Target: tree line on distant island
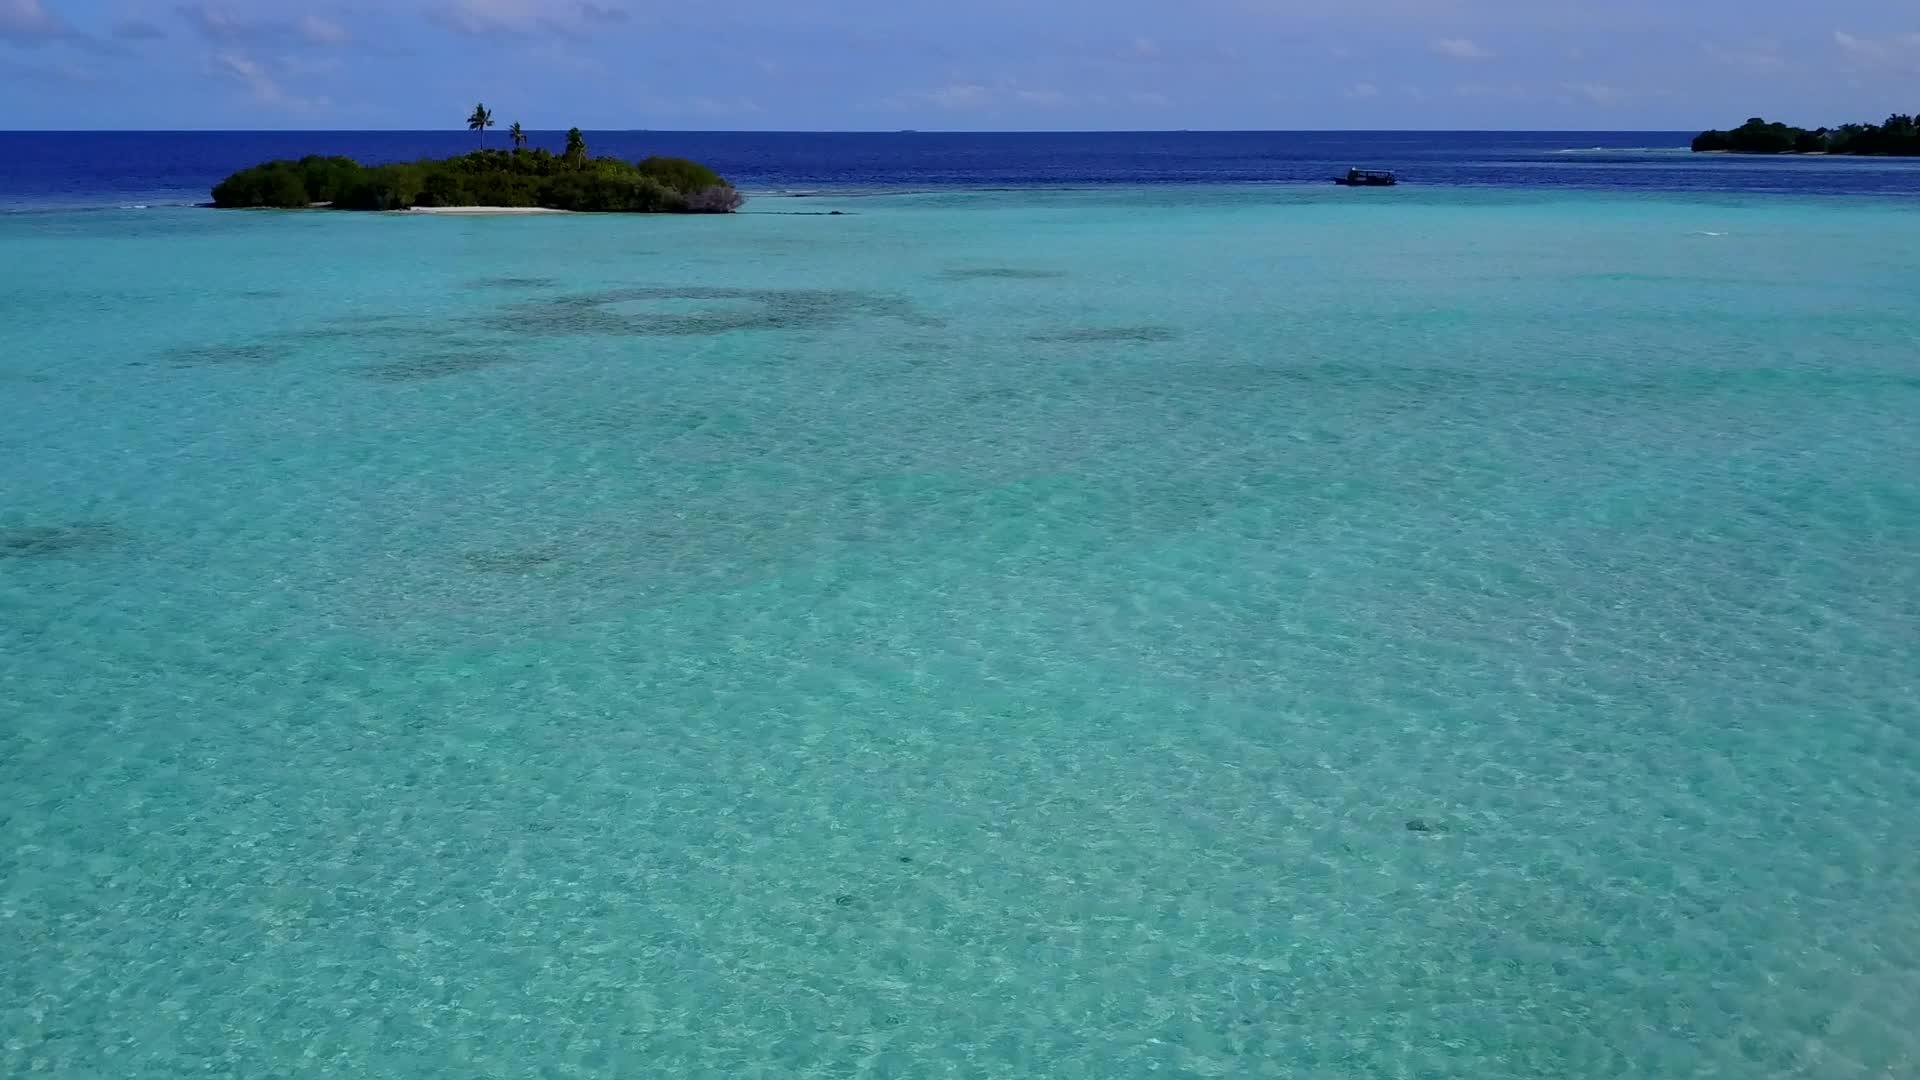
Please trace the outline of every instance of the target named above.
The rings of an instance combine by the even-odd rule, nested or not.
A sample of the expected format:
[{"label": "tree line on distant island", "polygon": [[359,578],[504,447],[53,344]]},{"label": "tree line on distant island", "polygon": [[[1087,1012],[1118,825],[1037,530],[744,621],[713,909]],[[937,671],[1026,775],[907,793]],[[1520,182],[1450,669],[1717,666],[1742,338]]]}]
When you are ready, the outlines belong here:
[{"label": "tree line on distant island", "polygon": [[1755,117],[1731,131],[1711,130],[1702,133],[1693,140],[1692,149],[1696,152],[1726,152],[1756,154],[1822,153],[1842,155],[1920,156],[1920,123],[1913,115],[1893,114],[1882,124],[1847,124],[1834,128],[1803,129]]},{"label": "tree line on distant island", "polygon": [[327,208],[378,211],[426,207],[482,206],[608,212],[729,213],[745,200],[728,182],[706,166],[685,159],[655,156],[636,163],[614,158],[592,157],[579,128],[568,131],[564,150],[557,155],[545,149],[526,149],[527,135],[517,122],[508,131],[514,145],[511,151],[484,149],[485,130],[493,125],[492,112],[481,103],[468,120],[468,129],[480,133],[483,149],[448,159],[366,166],[345,157],[310,156],[294,161],[273,161],[237,172],[212,189],[213,205],[223,208]]}]

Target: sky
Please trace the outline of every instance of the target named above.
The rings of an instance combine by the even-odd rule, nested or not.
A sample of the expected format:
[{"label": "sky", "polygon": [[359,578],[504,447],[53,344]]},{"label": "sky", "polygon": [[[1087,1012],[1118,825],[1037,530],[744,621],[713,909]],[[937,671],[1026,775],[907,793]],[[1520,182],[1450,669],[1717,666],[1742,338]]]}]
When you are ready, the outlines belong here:
[{"label": "sky", "polygon": [[1687,130],[1736,124],[1753,114],[1814,126],[1920,110],[1920,0],[982,0],[943,4],[910,0],[475,0],[0,0],[0,127],[23,129],[458,129],[477,100],[531,129],[864,130],[1425,129]]}]

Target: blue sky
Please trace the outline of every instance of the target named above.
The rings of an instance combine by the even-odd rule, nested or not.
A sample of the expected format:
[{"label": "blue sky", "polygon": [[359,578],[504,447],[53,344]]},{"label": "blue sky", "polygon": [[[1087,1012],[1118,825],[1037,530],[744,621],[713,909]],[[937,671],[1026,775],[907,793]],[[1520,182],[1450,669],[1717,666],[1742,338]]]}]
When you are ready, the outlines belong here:
[{"label": "blue sky", "polygon": [[902,0],[713,0],[363,0],[151,2],[144,0],[0,0],[0,127],[20,128],[455,128],[476,99],[531,128],[852,129],[1492,128],[1683,129],[1734,123],[1756,112],[1804,124],[1832,123],[1920,109],[1920,3],[1913,0],[1048,0],[989,0],[936,4]]}]

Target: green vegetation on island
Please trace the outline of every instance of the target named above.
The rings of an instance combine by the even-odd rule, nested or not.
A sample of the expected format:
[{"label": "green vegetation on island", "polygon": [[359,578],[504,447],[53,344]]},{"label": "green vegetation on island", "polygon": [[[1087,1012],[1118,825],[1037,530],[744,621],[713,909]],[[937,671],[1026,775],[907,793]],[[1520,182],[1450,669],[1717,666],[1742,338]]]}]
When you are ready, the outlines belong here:
[{"label": "green vegetation on island", "polygon": [[1847,124],[1834,128],[1803,129],[1755,117],[1731,131],[1709,130],[1693,139],[1692,148],[1694,152],[1725,152],[1755,154],[1795,154],[1820,153],[1842,155],[1920,156],[1920,125],[1914,116],[1894,114],[1882,124]]},{"label": "green vegetation on island", "polygon": [[[730,213],[744,203],[744,197],[709,167],[685,159],[655,156],[636,162],[591,156],[579,128],[569,130],[562,154],[526,147],[527,135],[517,121],[509,129],[513,150],[480,149],[454,158],[367,166],[345,157],[319,157],[273,161],[236,172],[212,189],[213,206],[224,208],[326,208],[373,211],[470,206],[555,209],[587,212]],[[492,113],[482,103],[466,121],[484,142],[486,129],[494,124]]]},{"label": "green vegetation on island", "polygon": [[588,157],[583,150],[573,155],[517,148],[511,151],[481,150],[449,159],[366,166],[344,157],[308,157],[295,161],[274,161],[237,172],[212,189],[213,205],[223,208],[309,208],[380,211],[427,207],[482,206],[604,212],[720,213],[735,211],[745,199],[708,167],[684,159],[653,157],[634,163],[618,159]]}]

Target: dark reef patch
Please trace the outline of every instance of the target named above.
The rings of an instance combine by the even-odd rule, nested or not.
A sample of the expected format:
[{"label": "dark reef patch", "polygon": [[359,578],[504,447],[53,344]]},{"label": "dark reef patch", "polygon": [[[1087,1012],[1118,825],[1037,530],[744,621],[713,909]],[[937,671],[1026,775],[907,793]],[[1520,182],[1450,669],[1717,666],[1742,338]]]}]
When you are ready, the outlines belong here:
[{"label": "dark reef patch", "polygon": [[893,349],[906,368],[917,369],[952,363],[951,358],[962,351],[961,345],[949,340],[919,339],[910,339],[896,342]]},{"label": "dark reef patch", "polygon": [[1134,343],[1142,344],[1171,342],[1178,339],[1179,333],[1166,327],[1146,325],[1133,326],[1090,327],[1076,328],[1033,334],[1028,339],[1040,343],[1077,344]]},{"label": "dark reef patch", "polygon": [[555,551],[548,549],[536,549],[471,552],[463,556],[463,560],[470,569],[480,573],[510,575],[524,575],[552,565],[559,561],[560,557]]},{"label": "dark reef patch", "polygon": [[[652,287],[621,289],[528,302],[494,321],[498,329],[543,336],[650,336],[673,337],[710,336],[738,331],[811,329],[838,325],[857,317],[893,318],[918,326],[938,326],[938,321],[919,316],[910,304],[897,298],[846,290],[756,289],[720,287]],[[691,303],[711,306],[693,311],[680,306]],[[658,305],[658,310],[644,310],[647,305]]]},{"label": "dark reef patch", "polygon": [[1008,267],[979,267],[975,268],[954,268],[943,272],[942,277],[954,281],[997,280],[1050,280],[1063,278],[1068,275],[1063,271],[1034,268]]},{"label": "dark reef patch", "polygon": [[1330,361],[1295,364],[1281,363],[1186,363],[1155,377],[1164,385],[1170,383],[1238,394],[1265,393],[1300,387],[1331,391],[1393,391],[1419,395],[1436,395],[1478,391],[1501,382],[1501,378],[1461,369],[1347,361]]},{"label": "dark reef patch", "polygon": [[302,342],[445,340],[452,334],[447,325],[402,325],[383,320],[360,323],[349,320],[338,324],[288,331],[279,336],[284,340]]},{"label": "dark reef patch", "polygon": [[250,343],[246,344],[208,344],[176,347],[165,352],[164,357],[176,365],[185,367],[264,366],[276,363],[285,357],[287,349],[268,343]]},{"label": "dark reef patch", "polygon": [[466,324],[417,322],[403,315],[345,315],[328,323],[278,332],[258,342],[218,343],[179,346],[160,353],[162,360],[180,367],[203,367],[268,366],[284,361],[306,346],[345,343],[350,347],[358,345],[390,345],[434,348],[447,353],[466,348],[486,349],[489,345],[461,336]]},{"label": "dark reef patch", "polygon": [[119,530],[110,525],[94,522],[80,522],[54,526],[38,525],[0,526],[0,558],[23,559],[45,559],[80,556],[118,545],[123,539]]},{"label": "dark reef patch", "polygon": [[557,288],[561,284],[557,278],[536,276],[494,276],[474,279],[466,283],[466,288],[476,290],[532,290]]},{"label": "dark reef patch", "polygon": [[392,383],[406,383],[432,380],[516,363],[519,359],[504,353],[483,351],[430,353],[407,357],[384,363],[365,366],[355,369],[357,374],[376,381]]},{"label": "dark reef patch", "polygon": [[461,335],[473,328],[470,320],[424,319],[416,315],[389,313],[365,313],[348,310],[320,324],[285,331],[277,335],[277,339],[300,343],[331,342],[379,342],[432,341],[447,344],[462,343]]}]

